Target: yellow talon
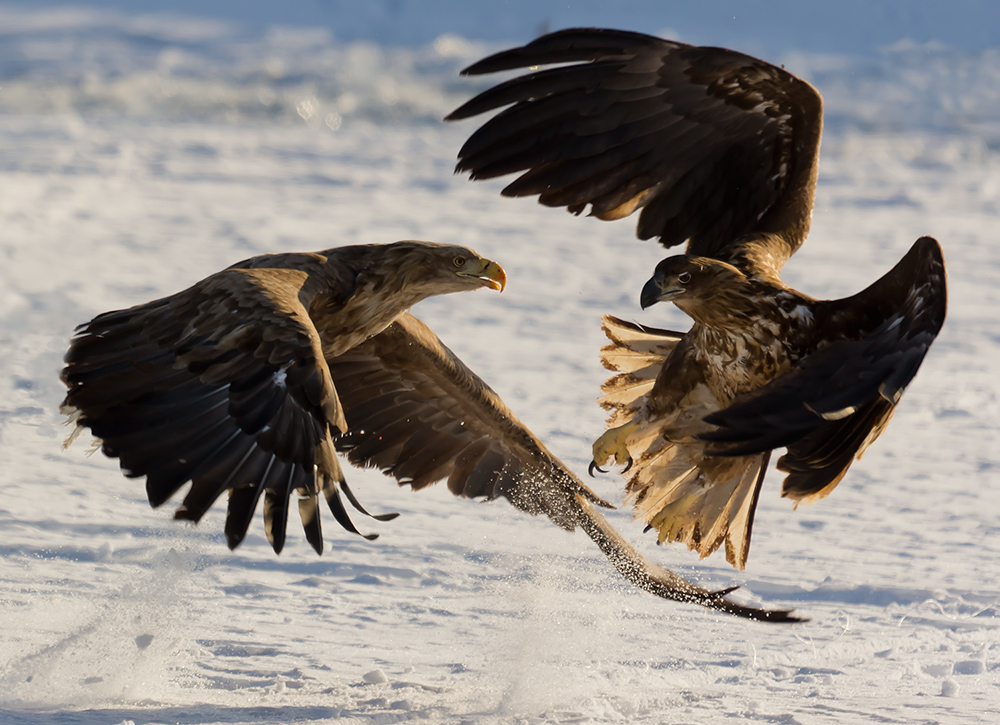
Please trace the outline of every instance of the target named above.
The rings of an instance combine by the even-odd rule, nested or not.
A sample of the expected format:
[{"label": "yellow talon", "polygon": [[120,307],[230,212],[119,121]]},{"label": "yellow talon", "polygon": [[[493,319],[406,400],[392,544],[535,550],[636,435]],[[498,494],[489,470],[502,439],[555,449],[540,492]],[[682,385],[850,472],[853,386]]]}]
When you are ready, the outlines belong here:
[{"label": "yellow talon", "polygon": [[679,499],[666,504],[648,521],[649,525],[658,531],[658,542],[675,541],[682,539],[686,527],[697,518],[696,508],[700,501],[699,495],[687,494]]},{"label": "yellow talon", "polygon": [[617,464],[626,466],[626,470],[632,466],[632,459],[627,446],[627,438],[639,427],[634,423],[630,423],[608,430],[592,445],[593,459],[591,466],[591,476],[594,469],[601,470],[601,466],[605,465],[612,461]]}]

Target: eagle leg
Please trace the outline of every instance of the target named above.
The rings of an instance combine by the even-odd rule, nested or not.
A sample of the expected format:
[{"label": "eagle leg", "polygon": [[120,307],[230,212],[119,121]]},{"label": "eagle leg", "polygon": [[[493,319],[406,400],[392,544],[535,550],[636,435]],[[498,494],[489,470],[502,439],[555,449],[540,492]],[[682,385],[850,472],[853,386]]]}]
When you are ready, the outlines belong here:
[{"label": "eagle leg", "polygon": [[608,429],[593,445],[593,459],[589,470],[592,476],[595,469],[602,472],[606,471],[600,467],[612,461],[625,466],[621,473],[627,472],[633,466],[633,460],[627,446],[628,437],[639,427],[637,423],[631,422],[617,427]]}]

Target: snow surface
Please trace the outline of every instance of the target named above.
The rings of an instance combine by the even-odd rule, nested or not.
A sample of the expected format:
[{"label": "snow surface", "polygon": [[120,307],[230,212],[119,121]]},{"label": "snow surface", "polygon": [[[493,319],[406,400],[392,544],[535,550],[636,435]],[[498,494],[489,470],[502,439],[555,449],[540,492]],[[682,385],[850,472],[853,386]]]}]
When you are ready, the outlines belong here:
[{"label": "snow surface", "polygon": [[[415,494],[372,472],[349,471],[354,490],[373,508],[403,513],[371,543],[327,525],[328,552],[317,558],[293,525],[284,554],[273,556],[258,519],[236,553],[225,549],[220,506],[196,528],[171,521],[172,504],[151,511],[139,481],[122,478],[115,461],[86,454],[86,440],[62,451],[60,360],[74,326],[101,312],[172,293],[237,260],[254,254],[413,238],[467,244],[507,267],[508,290],[432,299],[414,310],[570,465],[583,472],[604,419],[594,400],[605,374],[598,361],[603,312],[665,327],[687,324],[676,309],[637,310],[638,291],[662,252],[634,239],[631,222],[601,223],[499,196],[500,183],[472,183],[451,173],[455,154],[473,124],[441,125],[438,119],[483,84],[458,78],[456,69],[497,46],[450,36],[413,48],[337,42],[327,30],[276,28],[255,34],[221,20],[0,9],[0,374],[0,723],[461,723],[984,722],[1000,710],[1000,628],[998,622],[1000,297],[1000,51],[902,43],[871,57],[791,51],[777,59],[820,86],[829,112],[812,236],[786,269],[786,281],[818,298],[849,295],[879,277],[925,232],[943,241],[950,272],[950,317],[887,431],[826,501],[797,511],[778,496],[780,478],[772,471],[761,498],[748,570],[735,573],[717,556],[703,562],[679,547],[657,547],[624,510],[610,518],[647,556],[709,587],[741,584],[745,601],[793,607],[812,621],[791,627],[754,623],[657,599],[627,586],[582,533],[571,534],[505,506],[456,500],[443,487]],[[594,483],[598,493],[620,503],[622,480],[612,474]]]}]

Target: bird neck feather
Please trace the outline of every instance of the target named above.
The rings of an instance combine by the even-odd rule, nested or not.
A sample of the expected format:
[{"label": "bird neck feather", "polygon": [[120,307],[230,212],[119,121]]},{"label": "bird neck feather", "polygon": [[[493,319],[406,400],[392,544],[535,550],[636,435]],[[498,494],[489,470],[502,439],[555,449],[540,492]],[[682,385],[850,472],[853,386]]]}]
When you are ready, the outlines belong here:
[{"label": "bird neck feather", "polygon": [[758,308],[753,281],[737,267],[719,260],[705,258],[697,261],[706,271],[699,276],[698,286],[673,301],[679,308],[697,322],[710,328],[720,330],[740,330],[757,314]]},{"label": "bird neck feather", "polygon": [[427,244],[399,242],[394,244],[346,247],[336,250],[336,262],[350,268],[354,276],[353,291],[336,307],[335,314],[325,315],[321,332],[327,354],[340,354],[382,331],[399,316],[419,301],[442,292],[440,281],[431,271],[434,262],[431,256],[420,252]]}]

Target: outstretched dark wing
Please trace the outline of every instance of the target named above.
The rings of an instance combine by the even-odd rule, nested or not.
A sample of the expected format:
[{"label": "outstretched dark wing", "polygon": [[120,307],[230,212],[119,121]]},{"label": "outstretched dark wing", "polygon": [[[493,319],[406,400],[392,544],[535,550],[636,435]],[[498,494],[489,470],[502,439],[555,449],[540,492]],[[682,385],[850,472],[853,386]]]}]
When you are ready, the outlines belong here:
[{"label": "outstretched dark wing", "polygon": [[705,590],[644,559],[603,518],[592,504],[605,505],[510,412],[493,390],[461,362],[425,325],[411,315],[403,315],[385,330],[345,354],[328,360],[329,370],[340,392],[349,430],[334,442],[357,465],[377,467],[400,482],[418,489],[445,478],[453,494],[469,497],[505,497],[519,508],[533,514],[544,514],[566,529],[582,528],[628,580],[660,597],[699,604],[745,617],[775,621],[797,621],[787,610],[767,611],[736,604],[719,592]]},{"label": "outstretched dark wing", "polygon": [[284,545],[289,498],[297,491],[303,527],[312,546],[321,552],[322,540],[317,501],[322,490],[340,524],[355,532],[338,495],[344,480],[333,449],[331,430],[346,426],[316,331],[298,296],[308,274],[291,269],[230,269],[215,275],[178,294],[130,309],[106,313],[81,326],[67,353],[62,378],[69,389],[63,405],[80,426],[89,427],[108,456],[117,457],[127,477],[146,476],[147,495],[152,506],[162,505],[188,481],[192,484],[175,517],[197,521],[224,491],[230,492],[225,534],[231,549],[241,543],[262,493],[266,534],[276,552]]},{"label": "outstretched dark wing", "polygon": [[805,357],[795,368],[759,389],[738,398],[728,408],[705,418],[720,428],[701,437],[724,444],[720,454],[739,456],[786,446],[788,452],[779,460],[778,468],[789,473],[784,482],[783,495],[798,500],[824,497],[834,488],[855,458],[860,456],[885,428],[904,390],[915,374],[942,325],[946,314],[946,280],[944,263],[939,243],[923,236],[891,271],[861,293],[845,299],[817,305],[818,327],[817,351]]},{"label": "outstretched dark wing", "polygon": [[[531,72],[481,93],[448,116],[447,120],[463,119],[509,105],[470,136],[460,152],[456,171],[468,171],[474,180],[524,172],[502,192],[509,196],[539,195],[539,202],[581,213],[588,204],[600,219],[618,219],[642,207],[637,229],[640,238],[658,237],[667,248],[689,241],[689,254],[722,257],[729,243],[752,231],[778,234],[780,260],[784,260],[802,243],[808,230],[814,193],[823,104],[815,88],[780,68],[731,50],[687,45],[637,33],[592,29],[570,29],[543,36],[528,44],[487,58],[462,71],[469,76],[528,67]],[[535,66],[554,65],[559,67],[537,70]]]}]

